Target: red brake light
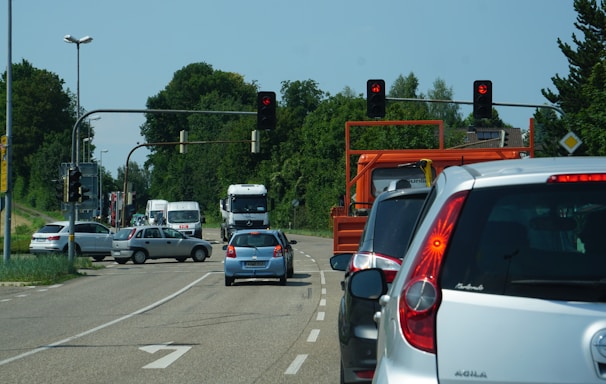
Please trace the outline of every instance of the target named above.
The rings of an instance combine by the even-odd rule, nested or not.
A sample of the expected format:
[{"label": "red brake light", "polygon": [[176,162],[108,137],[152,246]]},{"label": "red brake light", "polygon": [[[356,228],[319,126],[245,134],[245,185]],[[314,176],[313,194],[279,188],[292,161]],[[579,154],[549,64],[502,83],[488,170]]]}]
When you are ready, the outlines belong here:
[{"label": "red brake light", "polygon": [[229,245],[227,248],[226,257],[229,258],[236,258],[236,250],[234,246],[233,245]]},{"label": "red brake light", "polygon": [[592,173],[590,174],[569,174],[553,175],[548,178],[547,183],[565,183],[588,182],[606,182],[606,173]]},{"label": "red brake light", "polygon": [[56,235],[52,236],[49,236],[47,239],[47,240],[52,241],[58,241],[60,238],[60,236]]},{"label": "red brake light", "polygon": [[283,248],[281,245],[277,245],[274,247],[274,251],[273,256],[274,258],[283,257],[284,255]]},{"label": "red brake light", "polygon": [[422,247],[417,255],[409,271],[399,299],[399,307],[400,327],[407,341],[414,347],[430,353],[436,353],[435,336],[435,317],[440,301],[440,289],[438,285],[438,274],[442,263],[443,257],[462,206],[469,191],[462,191],[450,197],[444,205],[432,225],[429,233],[425,235]]}]

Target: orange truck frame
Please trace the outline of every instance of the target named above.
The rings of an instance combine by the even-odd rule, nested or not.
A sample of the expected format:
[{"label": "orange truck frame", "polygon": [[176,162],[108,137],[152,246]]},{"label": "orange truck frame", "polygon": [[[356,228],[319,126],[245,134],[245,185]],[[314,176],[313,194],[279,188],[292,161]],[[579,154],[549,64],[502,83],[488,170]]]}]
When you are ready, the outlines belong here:
[{"label": "orange truck frame", "polygon": [[[472,148],[466,147],[444,148],[444,125],[442,120],[367,121],[348,121],[345,125],[346,165],[346,187],[343,206],[332,207],[331,212],[333,228],[333,253],[356,253],[368,212],[374,201],[379,187],[387,189],[386,183],[393,183],[398,180],[389,180],[389,176],[397,178],[398,169],[408,168],[416,168],[416,175],[409,179],[413,187],[429,185],[435,176],[448,166],[474,163],[486,161],[520,158],[524,156],[534,157],[533,126],[533,119],[530,118],[529,147]],[[401,125],[438,127],[439,135],[439,147],[434,149],[399,149],[381,150],[351,149],[350,132],[352,128],[361,129],[365,127],[388,126],[403,126]],[[356,173],[352,178],[351,171],[353,156],[358,156]],[[380,184],[378,178],[374,173],[386,175]],[[355,186],[355,195],[351,194]]]}]

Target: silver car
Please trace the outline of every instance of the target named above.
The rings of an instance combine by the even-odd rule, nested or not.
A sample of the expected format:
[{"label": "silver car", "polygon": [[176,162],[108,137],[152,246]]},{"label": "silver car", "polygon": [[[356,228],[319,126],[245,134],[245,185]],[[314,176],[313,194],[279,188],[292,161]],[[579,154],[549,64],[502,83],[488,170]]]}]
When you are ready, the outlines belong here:
[{"label": "silver car", "polygon": [[376,269],[362,271],[353,276],[352,294],[370,299],[381,296],[382,310],[374,316],[379,321],[377,359],[373,383],[453,383],[458,382],[510,383],[604,383],[606,379],[606,248],[603,241],[606,224],[606,158],[564,157],[498,161],[446,168],[436,180],[423,208],[415,233],[400,270],[388,291],[381,271]]},{"label": "silver car", "polygon": [[[76,255],[81,256],[90,256],[99,261],[110,255],[111,251],[113,236],[113,232],[108,228],[98,222],[79,221],[74,224],[74,243]],[[69,221],[59,221],[46,224],[34,234],[32,236],[29,247],[29,252],[36,255],[68,253],[69,228]]]},{"label": "silver car", "polygon": [[114,236],[111,254],[116,262],[120,264],[124,264],[131,259],[136,264],[142,264],[148,259],[173,258],[180,262],[184,262],[186,259],[191,257],[195,262],[202,262],[212,255],[212,246],[208,241],[193,237],[189,237],[174,229],[168,227],[158,226],[139,226],[123,228]]}]

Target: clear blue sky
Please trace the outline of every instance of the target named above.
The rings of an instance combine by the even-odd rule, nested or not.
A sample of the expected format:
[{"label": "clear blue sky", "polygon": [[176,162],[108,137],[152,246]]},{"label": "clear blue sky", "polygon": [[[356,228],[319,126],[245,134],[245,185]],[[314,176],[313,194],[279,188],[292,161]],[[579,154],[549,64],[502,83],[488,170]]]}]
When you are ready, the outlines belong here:
[{"label": "clear blue sky", "polygon": [[[576,16],[572,0],[309,0],[296,2],[285,0],[250,1],[156,0],[12,0],[12,62],[27,60],[36,67],[56,73],[75,95],[77,86],[77,45],[63,42],[66,33],[78,38],[89,35],[95,40],[80,47],[80,102],[85,109],[144,109],[147,98],[164,89],[176,71],[193,62],[206,62],[218,70],[240,73],[247,82],[257,82],[262,90],[280,91],[282,81],[315,80],[320,89],[333,95],[348,87],[360,94],[364,93],[367,78],[384,78],[389,88],[398,76],[413,73],[420,81],[419,91],[426,94],[438,77],[453,89],[455,100],[471,100],[473,80],[493,80],[493,102],[544,104],[541,88],[554,89],[551,79],[555,74],[568,75],[568,63],[557,45],[557,38],[570,43],[573,32],[582,38],[574,27]],[[94,122],[96,157],[101,149],[109,149],[103,156],[103,164],[115,177],[117,168],[124,165],[129,152],[138,142],[143,143],[139,128],[144,116],[129,114],[104,114]],[[503,121],[526,129],[534,108],[497,107]],[[8,47],[8,0],[0,1],[0,59],[2,72],[6,70]],[[147,150],[139,148],[130,159],[143,164]],[[462,106],[464,116],[471,112],[471,106]]]}]

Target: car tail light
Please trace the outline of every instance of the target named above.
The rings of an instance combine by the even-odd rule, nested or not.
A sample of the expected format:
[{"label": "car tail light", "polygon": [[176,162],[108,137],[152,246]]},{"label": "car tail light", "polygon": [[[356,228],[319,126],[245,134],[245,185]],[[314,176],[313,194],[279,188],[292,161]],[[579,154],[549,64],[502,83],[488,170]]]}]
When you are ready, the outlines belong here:
[{"label": "car tail light", "polygon": [[281,245],[277,245],[274,247],[274,251],[273,256],[275,258],[283,257],[284,255],[284,251],[282,246]]},{"label": "car tail light", "polygon": [[362,370],[360,371],[355,371],[357,378],[365,380],[372,380],[374,376],[375,370]]},{"label": "car tail light", "polygon": [[429,231],[425,236],[421,247],[412,264],[405,281],[399,300],[399,313],[401,329],[407,341],[414,347],[424,351],[432,353],[436,352],[435,328],[436,314],[441,300],[438,282],[438,275],[445,252],[461,208],[469,191],[464,191],[451,196],[441,209],[437,217],[432,224]]},{"label": "car tail light", "polygon": [[567,174],[553,175],[548,178],[547,183],[566,183],[589,182],[606,182],[606,173],[591,173],[587,174]]},{"label": "car tail light", "polygon": [[228,245],[226,255],[227,258],[236,258],[236,248],[232,245]]},{"label": "car tail light", "polygon": [[365,269],[374,268],[381,268],[383,271],[388,284],[392,282],[400,267],[402,260],[378,253],[359,252],[353,255],[347,270],[349,274]]},{"label": "car tail light", "polygon": [[60,236],[56,235],[54,236],[50,236],[46,239],[49,241],[56,241],[60,240]]}]

